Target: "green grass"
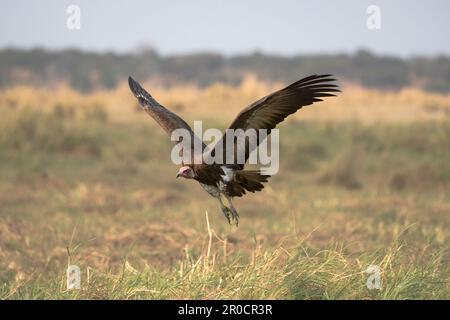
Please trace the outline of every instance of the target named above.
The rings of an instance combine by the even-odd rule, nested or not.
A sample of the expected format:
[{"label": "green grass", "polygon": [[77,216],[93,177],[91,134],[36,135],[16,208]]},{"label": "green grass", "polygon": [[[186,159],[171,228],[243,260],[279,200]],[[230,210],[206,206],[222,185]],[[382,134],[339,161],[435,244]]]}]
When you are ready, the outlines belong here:
[{"label": "green grass", "polygon": [[[230,227],[220,212],[217,203],[194,182],[175,180],[177,167],[170,162],[170,143],[161,130],[143,115],[143,122],[112,122],[100,107],[85,116],[76,117],[59,106],[49,113],[32,108],[21,110],[3,108],[0,114],[0,297],[10,299],[227,299],[450,299],[449,245],[450,230],[450,123],[445,121],[404,124],[375,124],[362,126],[355,122],[332,123],[290,121],[281,127],[281,171],[271,179],[264,191],[235,201],[242,217],[239,228]],[[67,291],[65,273],[68,262],[78,265],[82,272],[82,290]],[[379,265],[382,273],[382,290],[369,290],[366,286],[369,265]],[[204,215],[207,210],[209,219],[209,229]]]}]

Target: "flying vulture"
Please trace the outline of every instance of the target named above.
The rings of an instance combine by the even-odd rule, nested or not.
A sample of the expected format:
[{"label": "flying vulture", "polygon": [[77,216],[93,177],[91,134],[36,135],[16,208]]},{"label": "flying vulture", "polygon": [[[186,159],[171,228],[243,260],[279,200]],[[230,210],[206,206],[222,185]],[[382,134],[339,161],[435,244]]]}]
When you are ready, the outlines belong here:
[{"label": "flying vulture", "polygon": [[[295,82],[284,88],[266,96],[258,100],[242,110],[231,124],[229,129],[241,129],[245,131],[251,129],[266,129],[268,133],[287,117],[305,106],[321,101],[323,97],[335,96],[340,90],[329,73],[325,75],[311,75]],[[244,170],[244,165],[252,151],[248,142],[234,145],[234,152],[238,148],[244,148],[245,160],[238,163],[237,161],[216,163],[192,161],[183,163],[176,176],[191,179],[197,180],[204,189],[212,196],[218,199],[223,213],[230,224],[234,221],[237,226],[239,217],[238,213],[232,203],[232,197],[240,197],[247,192],[261,191],[264,187],[263,183],[270,177],[259,170]],[[129,85],[132,92],[146,112],[155,119],[170,136],[175,129],[185,129],[193,139],[198,139],[191,128],[183,119],[160,104],[133,78],[129,77]],[[202,156],[206,157],[217,151],[215,146],[209,151],[201,141],[201,150]],[[227,130],[222,139],[223,141],[231,130]],[[224,199],[228,201],[228,206],[224,203]],[[227,149],[222,153],[227,155]],[[256,146],[260,143],[259,139]]]}]

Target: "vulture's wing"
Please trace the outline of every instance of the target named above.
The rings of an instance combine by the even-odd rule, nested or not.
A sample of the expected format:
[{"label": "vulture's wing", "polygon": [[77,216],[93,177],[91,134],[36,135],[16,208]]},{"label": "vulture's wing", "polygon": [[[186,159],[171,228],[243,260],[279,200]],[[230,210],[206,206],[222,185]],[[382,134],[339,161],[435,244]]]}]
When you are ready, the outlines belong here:
[{"label": "vulture's wing", "polygon": [[281,122],[289,115],[294,113],[304,106],[310,105],[316,102],[322,101],[323,97],[335,96],[335,92],[339,92],[338,85],[331,83],[337,80],[330,77],[332,75],[313,75],[302,79],[253,103],[240,112],[229,128],[234,129],[241,128],[245,130],[250,128],[259,129],[273,129],[277,124]]},{"label": "vulture's wing", "polygon": [[[323,97],[335,96],[335,93],[340,91],[337,85],[333,83],[335,80],[328,74],[324,75],[313,75],[302,79],[253,103],[240,112],[228,129],[242,129],[245,131],[249,129],[255,129],[258,134],[258,129],[267,129],[267,134],[288,116],[294,113],[303,107],[321,101]],[[258,146],[260,142],[258,138],[257,144],[250,147],[248,141],[243,145],[234,144],[235,156],[238,148],[245,148],[245,161],[247,161],[249,154]],[[226,132],[223,137],[223,154],[226,155],[226,139],[230,132]],[[218,146],[222,145],[220,140]],[[243,164],[238,166],[242,168]]]},{"label": "vulture's wing", "polygon": [[[165,130],[167,134],[172,135],[173,130],[184,129],[191,139],[190,147],[191,151],[191,155],[195,156],[194,149],[194,141],[197,141],[201,147],[199,151],[200,156],[205,147],[201,140],[196,136],[191,128],[183,119],[160,104],[136,81],[130,77],[128,79],[130,89],[145,111]],[[178,141],[174,141],[177,143],[182,142],[181,136]],[[180,150],[180,155],[183,155],[183,150]]]}]

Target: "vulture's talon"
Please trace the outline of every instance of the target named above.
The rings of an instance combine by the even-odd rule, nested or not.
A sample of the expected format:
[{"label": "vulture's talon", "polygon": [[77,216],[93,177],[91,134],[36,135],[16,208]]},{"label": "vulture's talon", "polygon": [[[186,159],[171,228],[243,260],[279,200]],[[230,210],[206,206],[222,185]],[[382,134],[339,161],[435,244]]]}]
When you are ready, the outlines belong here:
[{"label": "vulture's talon", "polygon": [[231,210],[232,218],[235,222],[236,227],[238,226],[239,220],[239,215],[235,208],[233,207],[231,207]]},{"label": "vulture's talon", "polygon": [[226,206],[222,206],[222,211],[227,220],[230,225],[231,225],[232,220],[231,218],[232,214],[231,210],[227,207]]}]

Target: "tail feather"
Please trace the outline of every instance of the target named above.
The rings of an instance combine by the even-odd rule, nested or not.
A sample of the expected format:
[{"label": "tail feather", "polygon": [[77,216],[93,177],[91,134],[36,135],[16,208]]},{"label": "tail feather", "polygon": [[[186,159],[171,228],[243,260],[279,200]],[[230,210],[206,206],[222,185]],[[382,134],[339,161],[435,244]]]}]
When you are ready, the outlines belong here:
[{"label": "tail feather", "polygon": [[266,175],[262,174],[260,170],[242,170],[236,172],[235,183],[233,184],[231,192],[232,196],[241,196],[246,193],[246,191],[252,192],[261,191],[264,187],[263,183],[268,181],[270,175]]}]

